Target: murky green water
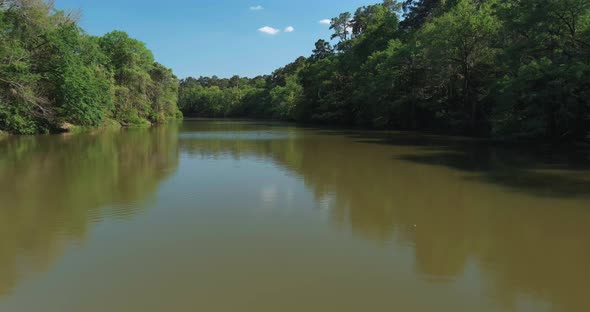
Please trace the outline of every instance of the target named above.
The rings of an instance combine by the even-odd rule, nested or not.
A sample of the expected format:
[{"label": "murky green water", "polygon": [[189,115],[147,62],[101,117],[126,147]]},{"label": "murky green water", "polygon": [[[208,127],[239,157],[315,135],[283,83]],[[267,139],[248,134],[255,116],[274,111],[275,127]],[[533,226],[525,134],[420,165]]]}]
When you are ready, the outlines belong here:
[{"label": "murky green water", "polygon": [[585,151],[550,153],[546,148],[509,150],[465,140],[407,134],[311,129],[276,123],[224,121],[186,121],[181,125],[155,129],[69,136],[3,138],[0,142],[0,312],[98,312],[205,311],[210,312],[345,311],[453,311],[590,311],[590,159]]}]

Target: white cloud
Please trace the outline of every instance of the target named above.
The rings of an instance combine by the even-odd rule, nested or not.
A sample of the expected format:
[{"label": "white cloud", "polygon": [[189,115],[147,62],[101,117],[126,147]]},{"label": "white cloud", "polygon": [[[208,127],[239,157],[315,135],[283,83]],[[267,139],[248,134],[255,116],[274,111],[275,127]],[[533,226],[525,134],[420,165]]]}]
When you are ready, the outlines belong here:
[{"label": "white cloud", "polygon": [[277,35],[280,31],[281,30],[272,27],[266,26],[260,28],[257,30],[263,33],[270,35]]},{"label": "white cloud", "polygon": [[324,19],[319,21],[320,24],[329,25],[331,24],[331,20],[329,19]]},{"label": "white cloud", "polygon": [[264,9],[264,7],[260,5],[256,5],[258,6],[252,6],[251,5],[250,10],[255,11],[259,11]]},{"label": "white cloud", "polygon": [[296,31],[294,30],[296,29],[292,26],[289,26],[285,28],[284,32],[289,33]]}]

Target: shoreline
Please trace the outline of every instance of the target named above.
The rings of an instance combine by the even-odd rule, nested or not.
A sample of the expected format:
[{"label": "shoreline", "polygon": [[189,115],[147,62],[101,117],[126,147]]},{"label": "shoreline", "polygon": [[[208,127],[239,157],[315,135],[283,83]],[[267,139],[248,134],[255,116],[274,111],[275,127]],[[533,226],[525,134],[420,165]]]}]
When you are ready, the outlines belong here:
[{"label": "shoreline", "polygon": [[124,124],[113,119],[109,119],[102,125],[98,127],[84,127],[66,123],[56,130],[62,130],[56,132],[25,135],[19,134],[13,134],[0,130],[0,138],[6,137],[56,135],[72,135],[95,132],[128,129],[137,129],[164,126],[171,122],[182,122],[187,121],[191,122],[206,121],[233,122],[269,122],[294,126],[296,127],[329,131],[341,131],[365,133],[370,133],[386,140],[388,136],[401,135],[409,137],[414,136],[418,136],[430,141],[434,144],[442,142],[456,144],[464,143],[511,148],[517,148],[521,147],[528,148],[551,147],[570,147],[578,149],[586,149],[590,150],[590,139],[585,141],[557,141],[534,139],[503,139],[484,137],[476,137],[450,133],[438,132],[435,130],[411,130],[377,129],[368,127],[356,126],[347,126],[331,124],[313,123],[304,123],[300,122],[267,118],[229,117],[182,117],[184,118],[171,119],[164,123],[155,124],[151,123],[147,124]]},{"label": "shoreline", "polygon": [[489,145],[494,145],[508,147],[512,147],[525,146],[529,147],[550,146],[574,146],[578,148],[586,148],[590,149],[590,137],[585,141],[556,141],[537,139],[507,139],[484,137],[470,136],[434,130],[407,130],[385,129],[380,129],[358,126],[348,126],[331,124],[313,123],[308,123],[268,118],[228,117],[184,117],[181,121],[221,121],[268,122],[284,123],[303,128],[308,128],[320,130],[339,131],[351,131],[366,132],[384,135],[389,134],[403,134],[409,136],[420,136],[435,140],[442,140],[458,142],[468,142]]}]

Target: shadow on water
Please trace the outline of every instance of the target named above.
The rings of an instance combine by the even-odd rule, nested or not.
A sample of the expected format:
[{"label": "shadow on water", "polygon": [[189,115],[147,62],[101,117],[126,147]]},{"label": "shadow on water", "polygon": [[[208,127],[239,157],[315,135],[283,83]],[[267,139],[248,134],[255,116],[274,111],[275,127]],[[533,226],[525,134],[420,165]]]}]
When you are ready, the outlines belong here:
[{"label": "shadow on water", "polygon": [[411,147],[415,149],[410,153],[395,156],[395,159],[426,165],[445,167],[472,174],[465,177],[467,179],[499,185],[515,192],[525,192],[535,196],[565,198],[590,198],[590,148],[586,146],[562,145],[558,146],[529,144],[522,146],[492,143],[487,141],[465,138],[457,138],[422,134],[394,132],[328,131],[324,129],[323,134],[332,135],[345,135],[360,143],[389,145],[399,147]]},{"label": "shadow on water", "polygon": [[[129,133],[100,136],[46,137],[41,140],[34,138],[10,138],[0,143],[0,293],[10,291],[19,278],[21,270],[44,269],[61,251],[67,240],[83,240],[93,221],[103,216],[127,218],[139,212],[132,209],[149,199],[159,185],[178,165],[180,153],[191,160],[224,158],[255,158],[285,170],[307,187],[302,203],[310,194],[327,214],[329,228],[346,231],[381,248],[402,247],[411,250],[411,259],[400,261],[396,254],[391,256],[391,266],[405,267],[410,263],[417,277],[438,283],[451,283],[476,266],[477,274],[466,277],[481,287],[481,296],[489,295],[502,311],[538,311],[518,309],[524,298],[535,298],[535,302],[548,303],[557,311],[572,312],[589,310],[590,298],[585,293],[590,275],[590,249],[586,240],[590,235],[590,202],[587,192],[588,155],[584,150],[557,153],[545,147],[533,149],[495,146],[472,140],[412,134],[301,128],[276,123],[222,122],[185,122],[179,130]],[[252,177],[252,184],[273,183],[268,176]],[[228,171],[226,179],[231,179],[234,171]],[[121,206],[117,212],[104,211]]]},{"label": "shadow on water", "polygon": [[[590,298],[582,293],[590,277],[590,250],[587,243],[590,217],[589,184],[585,177],[589,168],[585,150],[557,153],[547,147],[527,148],[494,146],[474,140],[402,133],[350,131],[293,127],[283,129],[290,135],[269,137],[260,136],[260,140],[243,140],[239,137],[221,139],[217,136],[180,139],[180,152],[196,157],[255,157],[270,161],[294,174],[306,185],[318,203],[327,203],[326,208],[335,227],[351,231],[354,235],[383,246],[398,245],[410,246],[414,253],[413,263],[416,274],[430,280],[445,282],[462,276],[470,264],[476,266],[482,280],[503,311],[523,311],[517,307],[527,295],[555,307],[552,311],[576,312],[590,306]],[[219,124],[185,124],[185,132],[218,129]],[[243,124],[230,127],[249,127],[249,131],[274,131],[261,125],[256,130]]]},{"label": "shadow on water", "polygon": [[11,291],[23,273],[45,270],[70,242],[83,240],[93,224],[105,218],[127,219],[139,213],[138,209],[157,189],[160,182],[175,171],[178,165],[177,131],[173,126],[165,128],[120,131],[78,135],[30,136],[4,138],[0,143],[0,295]]}]

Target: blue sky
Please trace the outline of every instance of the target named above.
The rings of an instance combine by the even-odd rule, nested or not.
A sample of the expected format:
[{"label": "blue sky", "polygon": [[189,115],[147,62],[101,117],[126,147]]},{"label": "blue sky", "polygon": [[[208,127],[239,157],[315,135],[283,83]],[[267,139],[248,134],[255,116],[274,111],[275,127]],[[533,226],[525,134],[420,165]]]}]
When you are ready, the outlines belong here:
[{"label": "blue sky", "polygon": [[[90,34],[101,35],[112,30],[122,30],[127,32],[133,37],[146,43],[160,63],[172,68],[179,77],[217,75],[221,77],[229,77],[235,74],[243,76],[252,76],[271,73],[275,69],[293,61],[297,56],[309,56],[316,40],[322,38],[328,39],[330,35],[329,26],[321,24],[320,20],[329,19],[345,11],[353,11],[360,6],[380,2],[380,0],[189,0],[56,0],[56,6],[60,9],[82,11],[81,26]],[[291,33],[285,31],[288,26],[295,28]],[[266,33],[259,30],[267,26]],[[280,31],[274,35],[270,34],[276,30]]]}]

